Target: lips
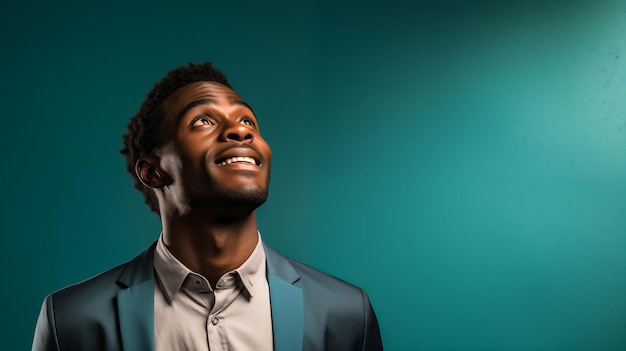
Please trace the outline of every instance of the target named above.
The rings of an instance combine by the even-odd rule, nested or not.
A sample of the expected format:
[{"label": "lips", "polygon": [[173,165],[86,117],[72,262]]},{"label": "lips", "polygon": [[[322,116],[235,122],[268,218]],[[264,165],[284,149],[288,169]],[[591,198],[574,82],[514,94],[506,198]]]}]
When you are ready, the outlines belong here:
[{"label": "lips", "polygon": [[234,164],[242,164],[253,165],[259,167],[261,167],[263,160],[262,156],[254,149],[250,147],[244,146],[236,146],[228,149],[218,155],[215,159],[215,164],[219,166],[224,166]]},{"label": "lips", "polygon": [[218,165],[223,166],[230,164],[239,162],[252,164],[253,165],[259,166],[260,162],[251,157],[243,156],[234,156],[221,161],[221,162],[217,163]]}]

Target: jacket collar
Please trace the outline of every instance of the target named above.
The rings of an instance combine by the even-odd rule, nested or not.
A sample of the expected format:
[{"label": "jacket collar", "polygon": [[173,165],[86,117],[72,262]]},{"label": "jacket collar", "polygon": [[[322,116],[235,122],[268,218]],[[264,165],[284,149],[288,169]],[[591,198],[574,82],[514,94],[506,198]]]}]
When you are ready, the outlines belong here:
[{"label": "jacket collar", "polygon": [[[117,282],[123,288],[117,292],[117,305],[122,345],[123,350],[154,350],[154,270],[153,266],[155,242],[149,248],[126,265]],[[302,288],[298,286],[300,276],[288,260],[264,244],[267,260],[267,273],[270,292],[274,345],[275,351],[289,351],[302,349],[304,315]]]}]

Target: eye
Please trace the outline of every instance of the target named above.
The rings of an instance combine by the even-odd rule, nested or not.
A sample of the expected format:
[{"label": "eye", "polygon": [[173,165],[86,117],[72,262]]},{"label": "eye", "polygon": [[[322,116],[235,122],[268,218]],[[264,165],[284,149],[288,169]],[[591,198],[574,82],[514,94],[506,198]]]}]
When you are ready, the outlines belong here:
[{"label": "eye", "polygon": [[251,118],[247,117],[243,117],[240,122],[241,123],[248,126],[254,126],[255,124],[253,120]]},{"label": "eye", "polygon": [[191,128],[209,125],[214,125],[213,121],[207,116],[206,115],[202,115],[197,117],[191,122],[190,127]]}]

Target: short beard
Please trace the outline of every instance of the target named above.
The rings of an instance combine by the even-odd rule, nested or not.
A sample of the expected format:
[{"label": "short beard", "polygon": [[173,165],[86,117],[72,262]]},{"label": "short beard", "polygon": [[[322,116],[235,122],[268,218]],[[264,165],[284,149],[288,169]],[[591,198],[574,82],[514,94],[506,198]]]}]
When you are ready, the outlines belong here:
[{"label": "short beard", "polygon": [[228,212],[252,212],[266,202],[268,196],[269,182],[269,175],[268,173],[265,189],[256,188],[246,189],[245,188],[235,189],[226,188],[217,183],[211,178],[209,186],[212,194],[210,204],[213,207],[217,207]]},{"label": "short beard", "polygon": [[220,187],[213,187],[214,192],[213,195],[214,203],[218,203],[227,208],[238,209],[248,209],[252,211],[262,205],[267,199],[268,193],[260,189],[239,189],[235,190],[231,189],[227,189]]}]

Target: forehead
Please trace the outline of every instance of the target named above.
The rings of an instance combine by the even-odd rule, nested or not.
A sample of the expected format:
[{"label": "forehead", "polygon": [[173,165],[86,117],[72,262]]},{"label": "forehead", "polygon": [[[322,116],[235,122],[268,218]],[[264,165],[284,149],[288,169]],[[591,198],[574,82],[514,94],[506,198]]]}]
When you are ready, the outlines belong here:
[{"label": "forehead", "polygon": [[232,89],[218,82],[206,81],[201,81],[188,84],[180,88],[170,95],[164,100],[162,105],[164,116],[171,116],[172,113],[176,114],[183,110],[188,105],[194,102],[202,100],[211,100],[215,103],[232,103],[235,101],[243,101],[243,99]]}]

